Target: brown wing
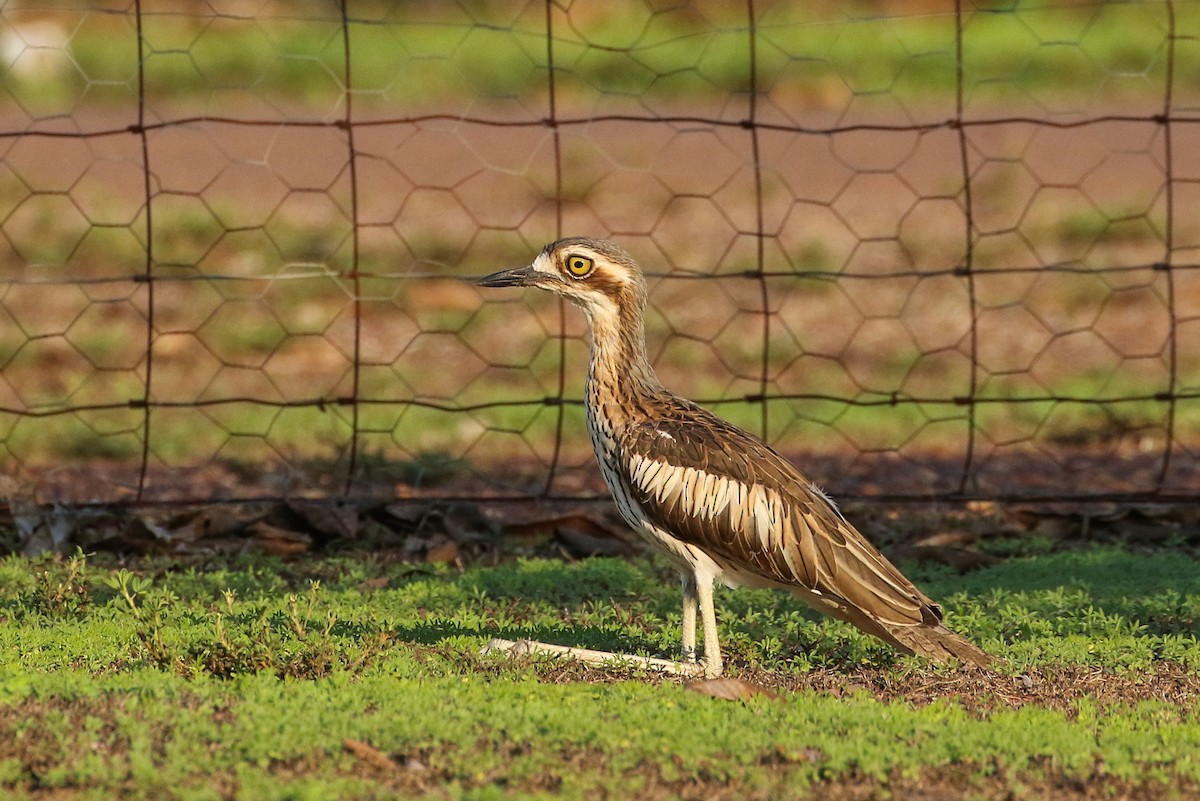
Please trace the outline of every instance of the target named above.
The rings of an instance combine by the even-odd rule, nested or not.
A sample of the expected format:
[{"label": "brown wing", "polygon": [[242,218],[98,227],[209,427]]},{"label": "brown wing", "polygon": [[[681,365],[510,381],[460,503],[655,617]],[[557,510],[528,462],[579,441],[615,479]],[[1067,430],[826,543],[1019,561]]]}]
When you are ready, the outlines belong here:
[{"label": "brown wing", "polygon": [[654,523],[684,541],[749,572],[786,585],[797,585],[855,607],[880,622],[898,625],[937,624],[941,612],[841,515],[834,505],[802,473],[763,442],[702,409],[690,406],[679,415],[631,426],[619,434],[625,479],[630,492]]}]

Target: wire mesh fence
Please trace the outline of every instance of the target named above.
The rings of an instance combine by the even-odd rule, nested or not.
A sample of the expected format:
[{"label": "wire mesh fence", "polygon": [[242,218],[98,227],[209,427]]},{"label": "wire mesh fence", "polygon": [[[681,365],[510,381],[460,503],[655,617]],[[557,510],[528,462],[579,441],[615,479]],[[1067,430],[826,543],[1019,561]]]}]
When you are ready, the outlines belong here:
[{"label": "wire mesh fence", "polygon": [[50,500],[79,504],[180,503],[286,497],[599,498],[581,407],[587,349],[580,318],[553,300],[475,289],[469,277],[527,262],[547,240],[580,234],[614,237],[638,258],[652,278],[649,337],[663,382],[762,436],[839,494],[906,499],[1194,499],[1200,486],[1200,14],[1196,3],[682,3],[457,2],[118,1],[0,5],[0,469]]}]

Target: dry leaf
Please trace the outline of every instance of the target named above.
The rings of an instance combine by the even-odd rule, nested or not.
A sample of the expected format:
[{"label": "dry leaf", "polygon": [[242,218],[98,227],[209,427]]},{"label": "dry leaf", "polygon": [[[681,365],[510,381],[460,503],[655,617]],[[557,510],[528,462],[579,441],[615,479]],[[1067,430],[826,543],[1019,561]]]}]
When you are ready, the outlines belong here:
[{"label": "dry leaf", "polygon": [[[633,552],[636,548],[632,543],[634,538],[631,532],[628,537],[624,537],[615,529],[597,522],[593,517],[582,514],[569,514],[560,516],[531,519],[524,519],[520,522],[510,523],[502,527],[503,536],[510,540],[516,540],[524,547],[536,547],[544,544],[552,538],[557,539],[569,555],[579,558],[601,555],[618,555]],[[627,531],[623,524],[619,531]]]},{"label": "dry leaf", "polygon": [[[558,528],[556,536],[568,551],[575,557],[604,556],[613,556],[628,553],[631,549],[630,544],[593,524],[590,531],[585,531],[573,526],[562,526]],[[604,532],[598,535],[597,530]]]},{"label": "dry leaf", "polygon": [[250,546],[271,555],[286,556],[307,552],[312,547],[312,539],[306,534],[276,527],[260,520],[249,528],[248,533],[254,538]]},{"label": "dry leaf", "polygon": [[43,507],[38,504],[33,487],[22,484],[10,476],[0,474],[0,498],[8,503],[13,524],[17,534],[17,546],[25,556],[36,556],[46,552],[64,553],[68,551],[77,523],[77,512],[68,507],[56,504],[51,507]]},{"label": "dry leaf", "polygon": [[73,536],[76,530],[78,517],[77,512],[69,507],[55,504],[52,508],[41,510],[34,529],[27,531],[27,526],[31,521],[30,517],[18,518],[14,512],[19,534],[26,535],[23,541],[22,552],[28,556],[44,552],[65,553],[69,551]]},{"label": "dry leaf", "polygon": [[978,539],[978,535],[973,533],[960,531],[945,531],[932,534],[914,541],[912,545],[923,547],[930,546],[943,547],[947,546],[956,547],[968,547],[974,545]]},{"label": "dry leaf", "polygon": [[394,770],[398,766],[388,755],[365,742],[351,738],[345,738],[343,742],[344,748],[359,760],[385,770]]},{"label": "dry leaf", "polygon": [[825,754],[821,749],[814,747],[808,747],[798,750],[792,750],[781,746],[776,746],[774,756],[778,761],[786,763],[819,763],[825,760]]},{"label": "dry leaf", "polygon": [[207,535],[211,524],[211,519],[204,510],[196,510],[164,517],[145,512],[137,513],[137,519],[146,530],[156,538],[164,542],[171,543],[193,542]]},{"label": "dry leaf", "polygon": [[467,543],[479,541],[493,527],[477,506],[470,504],[460,504],[456,503],[448,506],[441,510],[440,519],[440,530],[451,537],[459,543]]},{"label": "dry leaf", "polygon": [[426,555],[426,561],[432,563],[439,563],[454,564],[461,567],[461,559],[458,545],[453,541],[448,541],[431,547]]},{"label": "dry leaf", "polygon": [[354,505],[345,503],[337,504],[290,501],[286,505],[287,510],[296,516],[315,533],[331,538],[352,539],[359,531],[359,513]]},{"label": "dry leaf", "polygon": [[1118,520],[1129,514],[1129,508],[1120,506],[1114,503],[1098,503],[1083,505],[1061,504],[1047,504],[1030,507],[1016,507],[1006,510],[1007,516],[1018,523],[1026,530],[1055,539],[1074,536],[1084,531],[1095,521],[1107,522]]},{"label": "dry leaf", "polygon": [[524,549],[535,549],[544,545],[555,537],[555,531],[553,527],[539,523],[537,524],[522,524],[503,527],[502,534],[507,544],[512,547]]},{"label": "dry leaf", "polygon": [[581,517],[596,518],[604,507],[591,502],[567,501],[540,501],[533,503],[489,503],[484,499],[478,507],[481,514],[494,529],[524,526],[543,526],[552,525],[553,521],[576,516]]},{"label": "dry leaf", "polygon": [[1078,517],[1068,516],[1045,517],[1038,521],[1031,529],[1031,533],[1040,536],[1053,540],[1066,539],[1081,535],[1084,530],[1084,520]]},{"label": "dry leaf", "polygon": [[724,677],[714,679],[691,681],[684,685],[686,689],[700,694],[724,700],[744,700],[759,695],[774,699],[779,697],[776,692],[766,687],[740,679],[731,677]]},{"label": "dry leaf", "polygon": [[951,546],[927,545],[916,544],[892,550],[891,555],[896,562],[907,561],[945,565],[963,573],[989,566],[1000,562],[998,558],[973,548]]},{"label": "dry leaf", "polygon": [[416,528],[421,526],[431,512],[430,504],[424,503],[392,503],[387,505],[381,510],[382,514],[377,513],[377,517],[382,517],[381,522],[394,529],[400,526],[406,528]]}]

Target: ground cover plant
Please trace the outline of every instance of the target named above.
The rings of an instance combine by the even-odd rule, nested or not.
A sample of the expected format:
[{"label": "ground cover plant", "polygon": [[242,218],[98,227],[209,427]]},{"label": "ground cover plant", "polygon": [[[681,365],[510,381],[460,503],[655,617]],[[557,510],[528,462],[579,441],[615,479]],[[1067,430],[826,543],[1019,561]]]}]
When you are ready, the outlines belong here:
[{"label": "ground cover plant", "polygon": [[844,624],[812,617],[796,602],[772,592],[722,592],[717,602],[733,683],[723,689],[618,669],[585,668],[548,659],[511,661],[479,652],[492,636],[521,637],[662,655],[674,653],[679,620],[676,578],[662,563],[642,557],[571,560],[515,556],[498,550],[460,567],[401,559],[386,551],[342,550],[292,561],[258,555],[126,559],[106,555],[0,560],[0,789],[14,798],[613,798],[847,798],[892,797],[1069,798],[1184,796],[1200,787],[1200,645],[1200,565],[1187,548],[1188,530],[1154,552],[1129,542],[1060,547],[1038,539],[983,541],[986,566],[963,575],[941,566],[905,566],[931,594],[945,601],[955,626],[1007,661],[995,674],[939,669],[895,654]]}]

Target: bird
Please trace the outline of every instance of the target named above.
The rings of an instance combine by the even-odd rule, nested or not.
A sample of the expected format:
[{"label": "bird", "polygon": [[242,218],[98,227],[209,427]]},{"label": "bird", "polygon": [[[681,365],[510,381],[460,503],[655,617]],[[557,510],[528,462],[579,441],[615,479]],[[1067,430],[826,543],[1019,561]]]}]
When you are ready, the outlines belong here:
[{"label": "bird", "polygon": [[[478,279],[478,286],[538,288],[571,301],[583,311],[591,335],[585,396],[587,428],[604,480],[623,519],[640,536],[669,559],[680,572],[683,595],[681,663],[688,672],[712,679],[723,674],[713,595],[715,581],[730,587],[772,588],[787,591],[821,613],[846,621],[909,655],[982,668],[994,663],[993,657],[944,624],[942,607],[924,594],[848,521],[834,501],[799,469],[762,440],[664,387],[646,355],[644,316],[648,288],[641,268],[623,247],[604,239],[570,236],[547,244],[528,266],[499,271]],[[703,635],[703,657],[696,651],[697,611]],[[547,650],[564,653],[573,649],[549,645]]]}]

